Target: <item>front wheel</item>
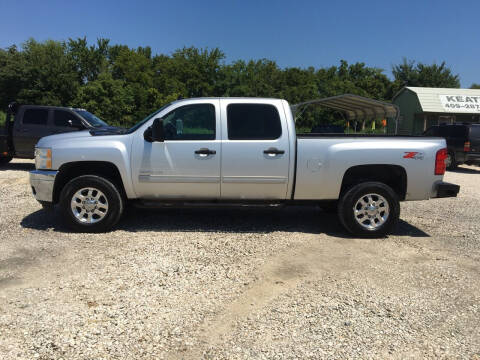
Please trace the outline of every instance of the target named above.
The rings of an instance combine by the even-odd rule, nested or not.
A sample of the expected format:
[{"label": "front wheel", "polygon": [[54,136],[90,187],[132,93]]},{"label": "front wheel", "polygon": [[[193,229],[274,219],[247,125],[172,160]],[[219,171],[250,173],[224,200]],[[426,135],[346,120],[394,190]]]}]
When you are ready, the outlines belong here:
[{"label": "front wheel", "polygon": [[120,193],[114,184],[105,178],[93,175],[86,175],[75,178],[65,185],[61,193],[60,206],[65,224],[76,231],[83,232],[105,232],[110,230],[118,221],[122,214],[124,206],[124,202]]},{"label": "front wheel", "polygon": [[392,232],[398,222],[400,213],[400,206],[398,197],[394,191],[388,186],[379,182],[365,182],[354,186],[345,193],[341,198],[338,205],[338,215],[342,224],[348,231],[354,235],[362,237],[383,237]]}]

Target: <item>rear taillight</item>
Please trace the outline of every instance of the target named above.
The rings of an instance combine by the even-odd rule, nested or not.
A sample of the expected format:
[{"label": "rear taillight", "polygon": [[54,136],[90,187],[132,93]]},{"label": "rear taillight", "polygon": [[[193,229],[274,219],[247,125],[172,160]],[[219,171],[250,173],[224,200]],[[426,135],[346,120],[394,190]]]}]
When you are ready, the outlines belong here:
[{"label": "rear taillight", "polygon": [[468,141],[464,143],[464,152],[469,152],[471,150],[470,143],[470,141],[469,143]]},{"label": "rear taillight", "polygon": [[444,175],[446,170],[446,165],[445,161],[447,157],[448,153],[446,148],[437,151],[436,155],[435,168],[435,175]]}]

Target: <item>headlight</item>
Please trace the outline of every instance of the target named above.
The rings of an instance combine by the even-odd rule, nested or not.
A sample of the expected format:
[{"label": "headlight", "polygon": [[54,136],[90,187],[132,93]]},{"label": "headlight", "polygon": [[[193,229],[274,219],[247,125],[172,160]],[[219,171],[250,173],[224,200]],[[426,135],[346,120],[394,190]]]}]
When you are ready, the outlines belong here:
[{"label": "headlight", "polygon": [[52,169],[52,152],[51,148],[35,148],[35,163],[36,169]]}]

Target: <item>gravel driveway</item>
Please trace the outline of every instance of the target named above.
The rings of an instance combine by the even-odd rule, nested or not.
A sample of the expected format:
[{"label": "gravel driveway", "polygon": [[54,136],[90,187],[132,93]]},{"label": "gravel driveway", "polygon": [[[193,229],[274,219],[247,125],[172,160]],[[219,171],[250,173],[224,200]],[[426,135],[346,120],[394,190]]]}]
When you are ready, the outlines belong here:
[{"label": "gravel driveway", "polygon": [[385,239],[364,240],[347,237],[335,217],[314,208],[147,210],[130,209],[116,231],[106,234],[75,234],[67,232],[53,215],[43,212],[30,193],[27,171],[33,168],[32,161],[15,161],[0,171],[0,359],[206,359],[431,358],[480,358],[480,167],[466,167],[446,174],[446,180],[462,185],[460,197],[402,204],[402,220],[395,234]]}]

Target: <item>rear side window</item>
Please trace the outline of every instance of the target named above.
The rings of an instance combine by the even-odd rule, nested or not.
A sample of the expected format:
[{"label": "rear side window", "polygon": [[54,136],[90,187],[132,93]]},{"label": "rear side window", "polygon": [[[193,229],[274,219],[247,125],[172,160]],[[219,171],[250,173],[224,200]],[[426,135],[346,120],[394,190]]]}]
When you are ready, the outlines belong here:
[{"label": "rear side window", "polygon": [[228,136],[229,140],[273,140],[279,138],[282,133],[280,118],[277,109],[273,105],[265,104],[231,104],[227,106],[227,114]]},{"label": "rear side window", "polygon": [[472,125],[470,129],[470,138],[473,139],[480,140],[480,125]]},{"label": "rear side window", "polygon": [[46,109],[28,109],[24,111],[23,120],[23,124],[28,125],[47,125],[48,115],[48,110]]},{"label": "rear side window", "polygon": [[[54,125],[58,127],[63,127],[80,126],[81,124],[79,120],[74,115],[67,111],[57,110],[55,110],[54,115]],[[71,121],[71,124],[68,122]]]}]

